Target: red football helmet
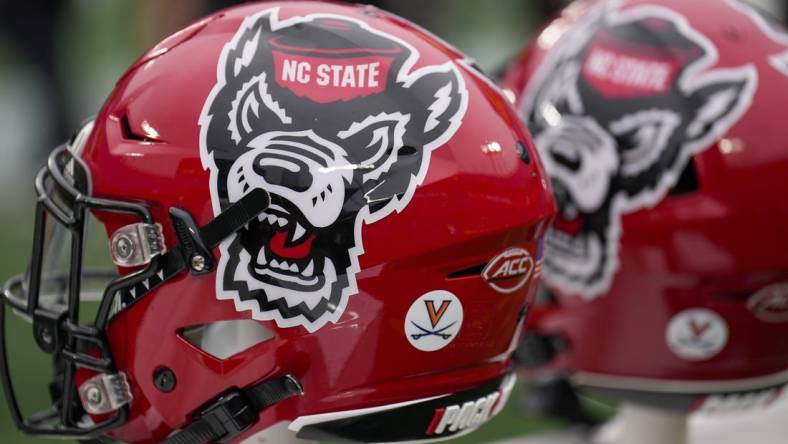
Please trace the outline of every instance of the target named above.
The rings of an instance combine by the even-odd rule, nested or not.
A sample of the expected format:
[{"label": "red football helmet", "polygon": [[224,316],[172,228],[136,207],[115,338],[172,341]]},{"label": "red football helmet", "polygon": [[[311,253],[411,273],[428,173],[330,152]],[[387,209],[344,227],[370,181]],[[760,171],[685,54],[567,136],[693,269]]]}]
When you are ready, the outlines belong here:
[{"label": "red football helmet", "polygon": [[[31,417],[22,414],[15,400],[6,343],[0,350],[4,386],[17,426],[27,433],[83,438],[104,436],[130,442],[237,442],[285,424],[301,438],[386,442],[441,439],[473,430],[501,409],[512,386],[510,359],[535,283],[539,245],[554,210],[552,196],[525,127],[501,92],[462,55],[419,27],[374,8],[310,2],[249,4],[214,14],[169,37],[138,60],[120,80],[100,113],[65,147],[56,149],[35,181],[39,199],[30,272],[6,283],[2,303],[33,322],[38,347],[55,357],[54,407]],[[101,290],[97,316],[85,320],[86,283],[102,276],[82,268],[88,219],[106,227],[111,256],[121,275]]]},{"label": "red football helmet", "polygon": [[788,36],[780,25],[737,0],[576,2],[545,28],[507,71],[502,81],[529,127],[551,180],[559,214],[545,239],[544,279],[549,292],[528,324],[536,330],[524,344],[539,347],[530,357],[550,358],[550,370],[569,373],[578,384],[633,395],[667,406],[689,407],[695,395],[744,392],[788,383],[788,236],[784,235],[788,212],[788,148],[788,128],[776,112],[788,100]]}]

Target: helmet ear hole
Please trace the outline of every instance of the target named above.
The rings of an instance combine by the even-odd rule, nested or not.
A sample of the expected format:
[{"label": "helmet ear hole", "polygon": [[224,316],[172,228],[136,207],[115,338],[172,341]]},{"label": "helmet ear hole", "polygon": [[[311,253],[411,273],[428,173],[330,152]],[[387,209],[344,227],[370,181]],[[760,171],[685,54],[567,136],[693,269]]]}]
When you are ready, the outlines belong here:
[{"label": "helmet ear hole", "polygon": [[227,359],[244,351],[268,340],[274,338],[274,334],[260,323],[252,320],[230,320],[192,326],[184,329],[180,333],[183,338],[199,349],[219,359]]}]

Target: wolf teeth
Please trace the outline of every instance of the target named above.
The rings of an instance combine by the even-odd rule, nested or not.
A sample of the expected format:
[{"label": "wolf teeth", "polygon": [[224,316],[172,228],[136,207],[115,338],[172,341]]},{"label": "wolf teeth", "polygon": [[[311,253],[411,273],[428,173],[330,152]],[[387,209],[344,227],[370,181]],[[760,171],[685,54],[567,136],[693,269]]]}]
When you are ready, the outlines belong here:
[{"label": "wolf teeth", "polygon": [[277,222],[280,227],[284,227],[287,223],[287,219],[280,217],[278,219],[277,217]]},{"label": "wolf teeth", "polygon": [[303,271],[302,273],[303,275],[308,277],[313,275],[314,269],[314,260],[310,259],[309,263]]},{"label": "wolf teeth", "polygon": [[280,266],[277,260],[276,259],[272,259],[270,263],[270,267],[275,268],[279,268]]},{"label": "wolf teeth", "polygon": [[258,265],[265,265],[267,262],[265,254],[265,247],[261,247],[257,257],[257,261]]},{"label": "wolf teeth", "polygon": [[305,235],[306,231],[297,221],[296,224],[294,231],[293,237],[293,241],[296,241],[300,239]]},{"label": "wolf teeth", "polygon": [[268,223],[271,225],[275,225],[277,221],[278,218],[276,216],[272,215],[268,215],[267,218]]},{"label": "wolf teeth", "polygon": [[281,212],[282,213],[289,214],[289,212],[287,210],[280,206],[275,204],[271,204],[269,207],[269,209]]},{"label": "wolf teeth", "polygon": [[294,263],[290,265],[289,270],[290,271],[295,273],[299,272],[298,266]]}]

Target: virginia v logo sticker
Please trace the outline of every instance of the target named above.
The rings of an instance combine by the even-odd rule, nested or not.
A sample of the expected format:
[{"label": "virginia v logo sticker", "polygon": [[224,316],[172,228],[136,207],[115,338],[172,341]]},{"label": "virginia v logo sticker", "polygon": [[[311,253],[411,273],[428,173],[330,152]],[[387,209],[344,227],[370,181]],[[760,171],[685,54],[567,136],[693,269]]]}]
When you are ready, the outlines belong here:
[{"label": "virginia v logo sticker", "polygon": [[407,339],[416,349],[429,352],[441,349],[448,345],[459,333],[463,320],[463,309],[459,300],[453,293],[443,290],[434,290],[423,295],[414,301],[407,313],[404,327]]}]

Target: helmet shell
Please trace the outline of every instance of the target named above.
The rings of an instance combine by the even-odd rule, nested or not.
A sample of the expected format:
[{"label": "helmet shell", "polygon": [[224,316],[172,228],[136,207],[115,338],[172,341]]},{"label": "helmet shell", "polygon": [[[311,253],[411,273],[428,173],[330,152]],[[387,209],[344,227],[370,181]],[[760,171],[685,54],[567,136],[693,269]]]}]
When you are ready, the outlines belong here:
[{"label": "helmet shell", "polygon": [[788,203],[781,197],[788,184],[788,154],[782,147],[787,127],[774,114],[788,95],[788,37],[782,26],[739,1],[644,1],[576,2],[548,25],[508,68],[502,83],[516,99],[518,110],[531,130],[554,188],[559,213],[546,238],[544,281],[555,299],[541,307],[532,327],[544,334],[560,336],[569,347],[549,364],[553,370],[571,373],[582,384],[631,392],[696,394],[741,392],[783,384],[788,380],[788,317],[785,287],[788,270],[788,239],[781,228],[788,215]]},{"label": "helmet shell", "polygon": [[[554,209],[548,183],[527,132],[500,91],[459,52],[427,32],[399,18],[371,7],[309,2],[248,4],[216,13],[171,36],[142,57],[123,75],[98,117],[82,158],[91,172],[94,196],[144,202],[164,226],[164,238],[171,249],[175,238],[166,213],[171,206],[185,209],[203,226],[252,187],[266,188],[272,195],[274,223],[285,217],[286,229],[262,228],[268,219],[257,221],[213,251],[218,268],[201,277],[182,273],[135,301],[113,318],[107,332],[118,368],[130,377],[134,398],[130,421],[111,435],[128,442],[159,442],[212,399],[233,388],[244,388],[267,378],[291,374],[301,382],[305,393],[264,410],[258,423],[236,439],[242,439],[278,423],[308,415],[392,404],[470,389],[500,377],[509,370],[512,345],[537,279],[538,245]],[[455,327],[448,327],[449,343],[429,352],[412,346],[409,309],[428,310],[419,298],[436,290],[451,293],[462,307]],[[252,318],[270,332],[270,338],[222,360],[189,341],[183,331],[192,327]],[[480,272],[491,259],[515,246],[531,258],[530,269],[509,275],[520,286],[505,294],[490,286]],[[287,275],[272,268],[273,258],[285,259],[302,273],[312,259],[314,275],[334,283],[308,295],[269,277]],[[173,392],[157,391],[153,376],[161,366],[171,369],[178,380]],[[430,314],[435,329],[451,320],[435,299]],[[119,216],[101,215],[109,234],[129,221]],[[322,204],[311,201],[316,184],[327,185]],[[298,244],[296,224],[307,231],[307,241]]]}]

